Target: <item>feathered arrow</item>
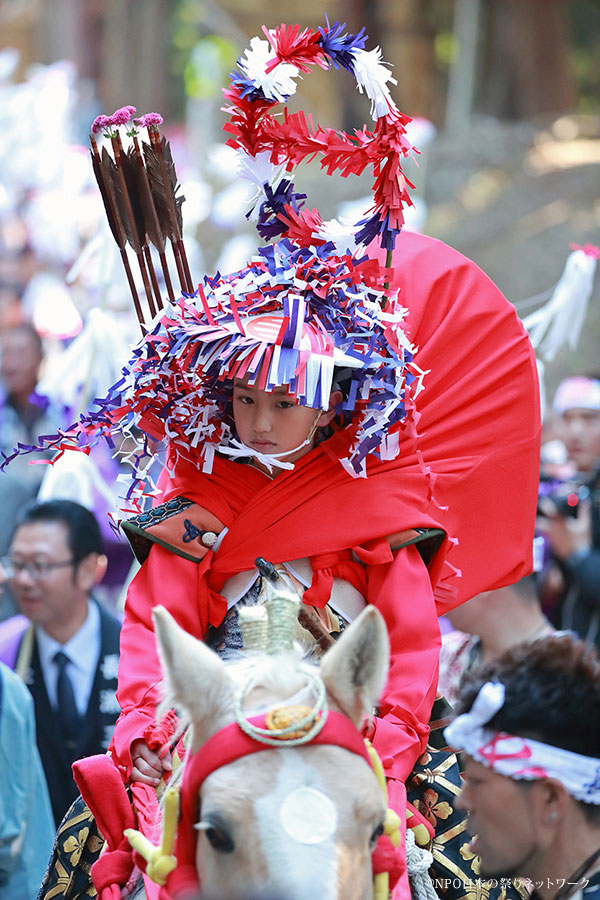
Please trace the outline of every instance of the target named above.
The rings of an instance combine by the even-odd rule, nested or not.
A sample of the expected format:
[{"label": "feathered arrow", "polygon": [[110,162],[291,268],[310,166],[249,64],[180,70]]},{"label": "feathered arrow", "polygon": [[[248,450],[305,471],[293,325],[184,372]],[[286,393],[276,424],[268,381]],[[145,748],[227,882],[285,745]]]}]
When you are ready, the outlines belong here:
[{"label": "feathered arrow", "polygon": [[93,169],[103,202],[109,226],[119,250],[132,296],[137,317],[144,334],[144,318],[137,290],[127,255],[126,247],[127,237],[122,219],[117,208],[117,202],[111,190],[111,179],[106,175],[109,165],[105,157],[112,161],[104,148],[101,159],[94,133],[90,136],[91,146],[91,156]]},{"label": "feathered arrow", "polygon": [[186,198],[177,195],[179,187],[169,144],[160,134],[156,125],[148,125],[150,144],[144,143],[143,150],[150,189],[161,227],[168,236],[172,244],[182,290],[188,293],[194,292],[182,235],[183,228],[181,206]]}]

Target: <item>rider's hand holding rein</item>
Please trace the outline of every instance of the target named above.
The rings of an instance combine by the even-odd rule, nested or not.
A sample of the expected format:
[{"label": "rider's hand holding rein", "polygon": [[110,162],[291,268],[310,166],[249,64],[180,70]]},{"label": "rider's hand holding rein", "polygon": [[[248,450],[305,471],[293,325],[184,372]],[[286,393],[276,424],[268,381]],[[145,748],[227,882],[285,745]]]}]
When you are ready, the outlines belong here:
[{"label": "rider's hand holding rein", "polygon": [[162,756],[151,750],[143,739],[136,739],[131,746],[132,767],[130,777],[130,781],[136,781],[151,785],[157,785],[165,772],[170,773],[172,768],[169,750],[161,751]]}]

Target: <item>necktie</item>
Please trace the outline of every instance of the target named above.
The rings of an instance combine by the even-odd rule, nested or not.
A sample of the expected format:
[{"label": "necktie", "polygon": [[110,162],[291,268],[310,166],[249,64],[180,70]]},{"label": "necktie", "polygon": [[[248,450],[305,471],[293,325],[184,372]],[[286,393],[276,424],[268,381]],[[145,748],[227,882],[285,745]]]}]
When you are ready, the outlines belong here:
[{"label": "necktie", "polygon": [[67,672],[67,666],[70,661],[69,657],[62,651],[58,651],[53,658],[58,670],[57,681],[57,708],[59,721],[68,749],[73,752],[78,738],[80,719],[76,704],[72,681]]}]

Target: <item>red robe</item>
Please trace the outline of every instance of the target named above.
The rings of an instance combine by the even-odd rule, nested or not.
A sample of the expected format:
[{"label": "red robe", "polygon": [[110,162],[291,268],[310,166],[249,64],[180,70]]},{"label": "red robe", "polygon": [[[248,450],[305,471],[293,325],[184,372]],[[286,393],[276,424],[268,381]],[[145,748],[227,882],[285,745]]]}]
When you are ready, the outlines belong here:
[{"label": "red robe", "polygon": [[[530,571],[539,461],[539,403],[535,362],[528,338],[514,310],[476,265],[446,246],[421,235],[403,233],[394,254],[394,286],[399,286],[403,303],[409,310],[407,332],[418,349],[416,361],[428,373],[418,400],[418,443],[408,434],[401,436],[399,458],[386,463],[370,460],[367,479],[353,479],[336,460],[343,433],[320,445],[272,481],[254,468],[217,458],[212,475],[204,475],[189,465],[180,465],[163,499],[182,494],[214,513],[229,529],[218,550],[196,565],[155,545],[129,589],[122,632],[118,698],[123,711],[112,744],[113,759],[128,773],[130,766],[129,746],[154,719],[161,675],[155,647],[150,610],[154,604],[164,604],[187,631],[202,638],[209,623],[218,624],[226,608],[218,593],[229,576],[252,568],[257,555],[278,563],[311,556],[317,592],[333,574],[361,577],[339,554],[354,549],[365,563],[363,582],[367,599],[381,609],[390,631],[391,669],[373,739],[389,778],[394,805],[401,805],[404,780],[427,743],[429,713],[436,692],[439,637],[437,615],[479,592],[508,584]],[[405,547],[393,558],[385,537],[406,528],[440,526],[448,536],[428,573],[414,547]],[[138,783],[132,786],[139,811],[150,822],[155,812],[154,791]]]}]

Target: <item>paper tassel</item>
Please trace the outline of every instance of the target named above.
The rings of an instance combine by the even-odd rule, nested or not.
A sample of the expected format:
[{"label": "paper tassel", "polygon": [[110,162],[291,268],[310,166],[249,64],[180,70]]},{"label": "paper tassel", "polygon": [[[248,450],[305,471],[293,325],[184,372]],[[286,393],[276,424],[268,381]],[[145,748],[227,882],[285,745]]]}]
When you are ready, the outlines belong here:
[{"label": "paper tassel", "polygon": [[296,92],[296,84],[294,79],[300,75],[299,68],[289,63],[281,63],[269,72],[269,64],[274,60],[273,51],[270,43],[254,36],[250,42],[250,48],[245,51],[245,58],[241,57],[238,61],[238,67],[257,89],[261,90],[265,98],[279,102],[284,102]]},{"label": "paper tassel", "polygon": [[362,49],[355,49],[352,54],[353,58],[353,67],[359,91],[365,92],[371,102],[371,115],[374,120],[386,115],[397,108],[392,100],[387,83],[397,84],[397,80],[393,78],[390,69],[381,62],[381,51],[379,47],[369,51]]},{"label": "paper tassel", "polygon": [[548,302],[542,307],[524,318],[523,322],[530,335],[531,342],[538,356],[547,362],[552,361],[561,347],[567,345],[573,350],[578,344],[592,290],[597,261],[600,254],[600,249],[591,245],[574,248],[567,259],[564,270]]}]

